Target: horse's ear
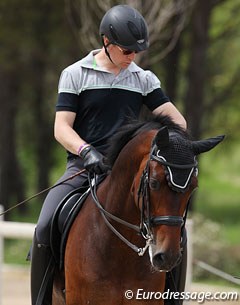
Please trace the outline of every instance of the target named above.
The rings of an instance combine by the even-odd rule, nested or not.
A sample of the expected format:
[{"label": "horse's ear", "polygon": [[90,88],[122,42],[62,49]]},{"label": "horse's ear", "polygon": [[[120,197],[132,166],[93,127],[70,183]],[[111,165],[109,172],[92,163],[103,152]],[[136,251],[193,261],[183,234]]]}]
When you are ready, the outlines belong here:
[{"label": "horse's ear", "polygon": [[203,140],[197,141],[193,141],[192,144],[193,151],[195,155],[197,155],[208,151],[212,149],[222,141],[223,141],[224,137],[225,137],[224,135],[220,135],[215,137]]},{"label": "horse's ear", "polygon": [[169,143],[169,135],[168,128],[166,127],[162,127],[158,132],[155,137],[154,142],[157,146],[160,149],[166,147]]}]

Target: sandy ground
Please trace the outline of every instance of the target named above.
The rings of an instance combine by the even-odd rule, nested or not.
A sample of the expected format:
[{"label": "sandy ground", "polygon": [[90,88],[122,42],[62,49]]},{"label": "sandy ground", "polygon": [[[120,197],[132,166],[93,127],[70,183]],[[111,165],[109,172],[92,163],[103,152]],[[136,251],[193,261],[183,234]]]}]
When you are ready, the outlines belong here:
[{"label": "sandy ground", "polygon": [[1,283],[3,283],[2,287],[1,288],[0,305],[30,305],[31,301],[30,300],[30,287],[29,272],[29,268],[23,267],[17,267],[7,266],[5,265],[3,270],[2,271],[2,279]]},{"label": "sandy ground", "polygon": [[[0,305],[30,305],[30,297],[29,274],[29,268],[24,267],[20,267],[4,266],[4,268],[2,271],[2,284],[0,288],[1,292],[0,299]],[[238,293],[238,301],[216,300],[206,301],[200,304],[218,305],[224,304],[225,305],[231,305],[240,304],[240,287],[238,291],[236,288],[224,288],[226,287],[204,285],[192,284],[190,291],[195,292],[223,292],[227,292],[229,291]],[[201,303],[196,301],[185,302],[186,305],[196,305]],[[139,305],[142,303],[139,301]],[[146,302],[143,303],[146,304]]]}]

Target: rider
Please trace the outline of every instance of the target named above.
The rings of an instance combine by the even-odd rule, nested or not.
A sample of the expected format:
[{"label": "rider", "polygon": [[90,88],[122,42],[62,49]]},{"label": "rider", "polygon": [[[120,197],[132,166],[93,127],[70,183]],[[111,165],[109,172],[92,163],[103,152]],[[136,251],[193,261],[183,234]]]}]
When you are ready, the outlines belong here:
[{"label": "rider", "polygon": [[[139,115],[143,103],[156,115],[160,114],[169,115],[173,120],[186,129],[186,121],[162,90],[160,86],[160,81],[152,72],[143,70],[133,62],[137,53],[146,50],[149,46],[147,25],[141,14],[133,8],[127,5],[117,5],[110,9],[104,16],[101,22],[99,31],[102,39],[103,48],[91,51],[87,56],[66,68],[60,76],[54,131],[56,140],[67,150],[67,164],[65,173],[58,182],[63,180],[84,168],[97,174],[105,173],[109,169],[104,162],[104,155],[106,151],[108,139],[115,133],[117,129],[127,123],[129,119],[136,119]],[[34,235],[31,259],[31,287],[32,305],[41,305],[51,304],[52,282],[55,263],[50,248],[50,227],[53,214],[60,201],[71,191],[80,186],[86,181],[86,175],[83,174],[52,189],[47,195],[41,211]]]}]

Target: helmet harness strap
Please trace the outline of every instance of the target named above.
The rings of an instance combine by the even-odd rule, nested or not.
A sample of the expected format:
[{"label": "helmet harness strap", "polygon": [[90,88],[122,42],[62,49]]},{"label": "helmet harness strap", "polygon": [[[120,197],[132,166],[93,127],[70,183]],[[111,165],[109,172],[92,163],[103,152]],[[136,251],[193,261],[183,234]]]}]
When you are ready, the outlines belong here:
[{"label": "helmet harness strap", "polygon": [[110,42],[107,44],[105,44],[103,36],[102,37],[102,41],[105,51],[106,54],[111,62],[114,64],[114,62],[113,62],[107,49],[107,47],[112,43]]}]

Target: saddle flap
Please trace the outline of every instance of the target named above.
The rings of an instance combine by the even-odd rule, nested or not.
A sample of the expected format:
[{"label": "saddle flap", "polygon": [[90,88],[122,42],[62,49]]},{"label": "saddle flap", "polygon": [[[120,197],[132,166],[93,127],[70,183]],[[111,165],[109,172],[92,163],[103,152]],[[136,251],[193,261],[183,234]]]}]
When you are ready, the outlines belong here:
[{"label": "saddle flap", "polygon": [[68,220],[70,216],[69,213],[72,213],[73,209],[77,206],[79,202],[83,192],[83,188],[79,188],[69,193],[59,204],[53,215],[51,224],[50,235],[50,244],[53,255],[57,263],[59,263],[60,255],[60,246],[63,232]]},{"label": "saddle flap", "polygon": [[75,194],[73,194],[63,205],[59,213],[58,220],[58,229],[61,234],[63,233],[65,227],[71,213],[71,211],[73,211],[75,206],[78,204],[78,201],[81,196],[80,192]]}]

